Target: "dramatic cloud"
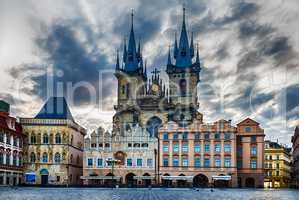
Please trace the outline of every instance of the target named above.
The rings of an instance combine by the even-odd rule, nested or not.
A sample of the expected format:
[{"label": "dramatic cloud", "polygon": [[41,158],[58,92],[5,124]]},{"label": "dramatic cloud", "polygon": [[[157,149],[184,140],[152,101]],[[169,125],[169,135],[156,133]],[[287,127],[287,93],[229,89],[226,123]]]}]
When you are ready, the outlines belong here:
[{"label": "dramatic cloud", "polygon": [[[215,0],[165,1],[130,0],[122,1],[72,1],[68,0],[58,1],[47,0],[40,2],[27,0],[18,3],[6,0],[0,7],[0,25],[3,33],[0,37],[0,63],[1,67],[0,98],[11,103],[13,115],[34,116],[49,93],[49,83],[53,80],[54,94],[58,87],[62,87],[65,93],[70,91],[69,84],[75,89],[74,94],[69,99],[75,118],[86,127],[94,129],[101,124],[109,128],[113,113],[113,106],[116,102],[116,79],[113,74],[115,63],[116,49],[122,50],[123,40],[129,34],[131,9],[134,9],[134,25],[136,40],[141,40],[143,55],[149,66],[148,74],[155,66],[164,71],[167,59],[168,44],[173,46],[175,32],[179,35],[181,23],[182,3],[186,5],[188,30],[194,32],[195,42],[199,44],[202,66],[201,81],[198,87],[200,106],[199,111],[203,113],[205,121],[211,122],[220,118],[231,119],[234,124],[248,116],[259,121],[270,139],[276,139],[289,144],[292,132],[299,121],[299,83],[298,79],[299,63],[298,53],[299,45],[299,30],[297,26],[299,17],[298,2],[284,1]],[[90,92],[94,92],[95,101],[90,101]],[[165,72],[161,76],[167,80]]]}]

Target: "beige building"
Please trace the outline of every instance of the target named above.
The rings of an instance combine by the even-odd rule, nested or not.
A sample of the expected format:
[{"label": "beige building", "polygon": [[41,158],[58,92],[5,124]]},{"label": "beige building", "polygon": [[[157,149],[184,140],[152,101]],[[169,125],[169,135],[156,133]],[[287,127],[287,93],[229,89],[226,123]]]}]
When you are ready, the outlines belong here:
[{"label": "beige building", "polygon": [[16,118],[10,116],[10,105],[3,101],[0,101],[0,185],[18,185],[23,183],[23,142],[26,136],[23,134],[21,125],[17,122]]},{"label": "beige building", "polygon": [[77,185],[81,184],[80,176],[82,175],[83,149],[84,137],[86,131],[75,122],[72,116],[65,100],[63,97],[51,97],[46,103],[35,118],[21,118],[20,121],[23,127],[23,131],[28,136],[24,146],[24,166],[25,170],[26,184],[32,184],[45,185],[49,184],[56,185]]},{"label": "beige building", "polygon": [[111,133],[105,131],[101,128],[91,134],[90,138],[86,138],[85,142],[83,168],[83,175],[82,177],[84,185],[89,185],[108,186],[112,184],[119,184],[126,185],[131,187],[136,186],[147,186],[155,183],[155,175],[157,154],[153,153],[157,150],[157,138],[151,137],[148,132],[137,125],[135,126],[131,125],[129,129],[125,131],[123,135],[111,135]]},{"label": "beige building", "polygon": [[265,141],[265,159],[264,164],[265,172],[264,187],[267,188],[287,188],[290,186],[291,178],[291,148],[288,148],[282,145],[277,143],[278,142]]}]

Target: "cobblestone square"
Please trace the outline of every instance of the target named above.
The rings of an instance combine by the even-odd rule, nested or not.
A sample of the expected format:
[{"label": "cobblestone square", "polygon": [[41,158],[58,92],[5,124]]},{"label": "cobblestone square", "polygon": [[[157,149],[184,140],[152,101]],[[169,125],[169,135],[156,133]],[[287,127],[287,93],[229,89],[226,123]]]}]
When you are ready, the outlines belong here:
[{"label": "cobblestone square", "polygon": [[209,189],[161,189],[163,188],[155,189],[127,189],[123,188],[119,189],[89,188],[0,188],[0,199],[3,200],[86,200],[136,200],[191,200],[195,199],[210,200],[214,199],[229,200],[245,199],[250,200],[262,199],[269,200],[289,200],[298,199],[299,190],[269,190],[259,189],[255,190],[251,189],[214,189],[213,192]]}]

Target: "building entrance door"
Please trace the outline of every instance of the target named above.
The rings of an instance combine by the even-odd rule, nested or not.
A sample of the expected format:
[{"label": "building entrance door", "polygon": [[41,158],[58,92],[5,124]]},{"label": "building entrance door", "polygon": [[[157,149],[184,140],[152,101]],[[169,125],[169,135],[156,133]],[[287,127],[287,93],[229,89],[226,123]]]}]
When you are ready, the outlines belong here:
[{"label": "building entrance door", "polygon": [[41,175],[41,185],[47,185],[48,183],[48,175]]}]

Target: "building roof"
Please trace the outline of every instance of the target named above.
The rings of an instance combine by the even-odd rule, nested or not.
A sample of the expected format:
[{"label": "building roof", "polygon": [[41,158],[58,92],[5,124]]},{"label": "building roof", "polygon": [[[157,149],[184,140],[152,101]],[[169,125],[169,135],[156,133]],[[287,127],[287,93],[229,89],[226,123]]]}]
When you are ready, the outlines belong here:
[{"label": "building roof", "polygon": [[68,119],[74,121],[73,117],[68,106],[66,101],[64,97],[50,97],[44,105],[38,114],[36,115],[35,119]]},{"label": "building roof", "polygon": [[15,130],[11,129],[8,125],[7,122],[7,118],[13,118],[8,116],[7,117],[5,116],[0,115],[0,128],[7,130],[9,130],[17,133],[18,134],[22,134],[22,126],[17,122],[15,122]]}]

